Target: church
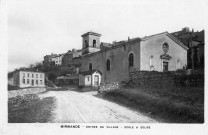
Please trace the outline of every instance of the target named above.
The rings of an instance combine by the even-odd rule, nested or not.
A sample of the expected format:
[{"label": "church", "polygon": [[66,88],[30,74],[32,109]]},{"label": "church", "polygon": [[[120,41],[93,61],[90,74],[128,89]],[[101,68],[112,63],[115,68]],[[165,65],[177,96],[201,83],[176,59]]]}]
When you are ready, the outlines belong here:
[{"label": "church", "polygon": [[101,34],[93,32],[87,32],[81,36],[82,38],[82,55],[78,58],[81,64],[79,70],[80,73],[92,70],[96,70],[102,72],[102,77],[101,82],[105,83],[108,82],[115,82],[128,80],[130,72],[137,71],[160,71],[158,72],[173,71],[187,67],[187,52],[188,48],[184,44],[178,40],[173,36],[167,32],[157,34],[140,38],[129,39],[125,41],[115,42],[112,44],[108,43],[104,43],[100,41]]}]

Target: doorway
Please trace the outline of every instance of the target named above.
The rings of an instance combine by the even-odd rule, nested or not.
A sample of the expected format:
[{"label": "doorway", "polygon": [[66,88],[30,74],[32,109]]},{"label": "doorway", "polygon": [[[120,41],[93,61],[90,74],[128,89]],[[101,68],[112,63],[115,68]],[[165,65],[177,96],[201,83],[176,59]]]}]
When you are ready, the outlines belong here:
[{"label": "doorway", "polygon": [[164,72],[168,71],[168,62],[163,61],[163,70]]},{"label": "doorway", "polygon": [[99,77],[100,76],[96,75],[94,77],[94,86],[99,86]]}]

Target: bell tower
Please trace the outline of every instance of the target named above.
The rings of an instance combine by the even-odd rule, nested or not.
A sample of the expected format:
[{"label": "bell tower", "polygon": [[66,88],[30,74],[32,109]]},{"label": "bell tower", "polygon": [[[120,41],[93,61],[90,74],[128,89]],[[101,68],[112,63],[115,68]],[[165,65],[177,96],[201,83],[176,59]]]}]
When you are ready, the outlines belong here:
[{"label": "bell tower", "polygon": [[81,36],[82,38],[82,55],[92,53],[99,51],[100,51],[100,40],[101,34],[100,34],[93,32],[88,32],[86,33]]}]

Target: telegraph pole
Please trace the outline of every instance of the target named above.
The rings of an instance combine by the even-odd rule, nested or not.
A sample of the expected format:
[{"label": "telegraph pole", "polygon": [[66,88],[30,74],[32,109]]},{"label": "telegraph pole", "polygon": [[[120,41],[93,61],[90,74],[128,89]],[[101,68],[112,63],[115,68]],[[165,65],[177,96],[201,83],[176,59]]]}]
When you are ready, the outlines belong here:
[{"label": "telegraph pole", "polygon": [[191,39],[190,42],[191,40],[190,46],[191,44],[191,56],[192,66],[192,70],[196,69],[194,67],[194,52],[195,54],[194,49],[192,39],[193,30],[192,29],[191,35]]}]

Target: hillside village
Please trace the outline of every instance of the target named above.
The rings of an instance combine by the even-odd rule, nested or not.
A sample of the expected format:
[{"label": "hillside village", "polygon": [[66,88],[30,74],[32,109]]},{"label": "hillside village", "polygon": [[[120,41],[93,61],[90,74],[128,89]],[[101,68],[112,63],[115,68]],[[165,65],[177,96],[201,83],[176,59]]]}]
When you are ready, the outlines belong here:
[{"label": "hillside village", "polygon": [[8,102],[9,122],[14,123],[21,122],[71,122],[77,123],[88,122],[110,122],[114,123],[127,122],[134,122],[155,123],[159,122],[172,123],[204,123],[204,30],[195,32],[186,27],[179,31],[171,33],[165,32],[143,37],[131,38],[130,37],[126,40],[111,43],[107,43],[100,41],[101,34],[93,32],[88,32],[81,35],[82,39],[82,49],[73,49],[61,54],[50,54],[44,56],[43,61],[27,68],[25,67],[16,70],[8,74]]},{"label": "hillside village", "polygon": [[[100,39],[101,34],[93,32],[88,32],[82,35],[82,49],[77,50],[77,49],[68,50],[66,53],[45,55],[42,64],[36,65],[36,67],[32,67],[31,70],[38,70],[46,73],[46,79],[52,81],[58,85],[69,85],[73,84],[78,85],[85,85],[83,84],[79,84],[80,80],[79,76],[82,72],[91,71],[100,72],[100,75],[96,79],[99,80],[98,85],[102,82],[103,83],[115,82],[124,81],[129,79],[129,72],[138,71],[175,71],[181,69],[204,70],[204,30],[199,32],[195,32],[186,27],[179,31],[171,33],[166,32],[140,38],[129,38],[126,40],[110,43],[101,42]],[[94,78],[88,78],[86,72],[83,77],[91,81],[86,85],[92,85]],[[166,51],[163,47],[163,44],[166,48]],[[177,48],[184,48],[180,51],[181,50]],[[9,84],[12,84],[11,80]],[[143,48],[146,46],[148,48]],[[10,77],[12,76],[10,73]]]},{"label": "hillside village", "polygon": [[[125,40],[117,42],[109,43],[102,42],[99,40],[100,34],[90,32],[85,34],[89,37],[83,37],[83,48],[79,50],[73,49],[64,54],[53,54],[44,56],[43,67],[49,67],[54,66],[58,67],[63,71],[68,71],[70,75],[78,74],[80,72],[94,69],[101,70],[104,74],[105,70],[101,68],[106,66],[106,71],[109,71],[113,68],[112,65],[117,65],[110,57],[113,57],[114,54],[107,59],[107,57],[105,62],[98,64],[100,62],[93,63],[96,58],[94,57],[98,57],[99,53],[108,52],[122,46],[126,49],[127,46],[133,42],[140,42],[142,38],[137,38]],[[186,27],[179,31],[169,34],[175,37],[178,41],[182,42],[187,48],[187,56],[184,56],[186,63],[182,66],[180,60],[180,67],[176,67],[176,69],[168,69],[169,71],[183,68],[188,69],[196,70],[200,69],[200,70],[204,68],[204,31],[199,32],[195,32],[190,30]],[[136,70],[142,70],[151,71],[154,66],[152,61],[150,65],[148,61],[148,66],[152,66],[151,68],[149,67],[142,69],[136,69],[136,65],[132,65],[131,71]],[[57,78],[57,83],[68,83],[64,80],[68,80],[70,83],[70,76],[64,78],[63,76]],[[119,79],[109,80],[103,82],[114,81],[121,81],[119,76]],[[127,73],[122,76],[127,76],[122,80],[129,79]],[[126,67],[123,67],[123,69],[117,69],[117,71],[121,70],[125,70]],[[111,75],[114,70],[116,69],[112,69],[113,71],[109,72]],[[161,71],[161,69],[157,69],[156,71]],[[127,52],[131,52],[130,48]],[[74,79],[74,75],[71,79]],[[102,79],[105,79],[104,75]],[[125,64],[128,65],[128,62]],[[144,39],[148,37],[144,37]],[[135,52],[135,54],[139,52]],[[121,67],[123,66],[125,65],[121,65]],[[100,60],[104,57],[101,58]],[[183,58],[178,58],[181,59]]]}]

